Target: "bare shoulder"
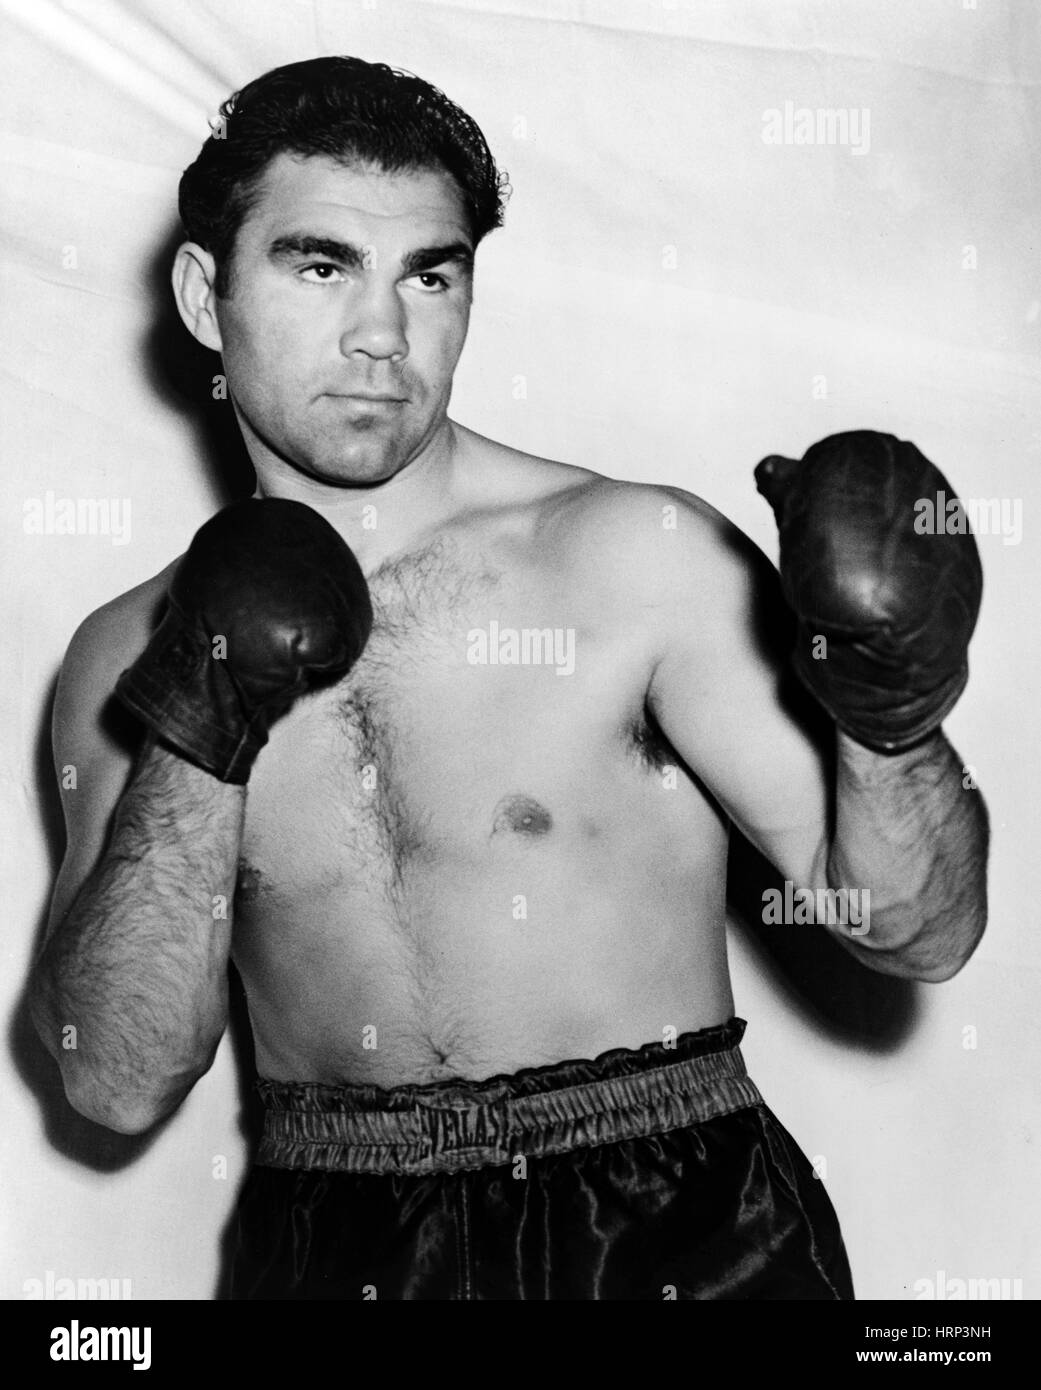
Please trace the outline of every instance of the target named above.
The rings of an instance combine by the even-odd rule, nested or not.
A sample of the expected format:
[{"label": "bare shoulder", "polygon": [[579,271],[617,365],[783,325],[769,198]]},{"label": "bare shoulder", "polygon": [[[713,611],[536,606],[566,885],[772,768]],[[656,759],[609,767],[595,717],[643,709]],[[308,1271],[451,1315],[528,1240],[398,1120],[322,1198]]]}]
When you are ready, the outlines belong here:
[{"label": "bare shoulder", "polygon": [[525,509],[545,531],[547,540],[554,527],[567,531],[572,541],[609,539],[637,552],[643,547],[650,558],[663,531],[674,534],[681,540],[708,546],[722,542],[726,529],[737,530],[717,511],[700,497],[673,486],[615,480],[589,468],[530,454],[456,426],[456,430],[489,503]]},{"label": "bare shoulder", "polygon": [[90,687],[102,676],[110,687],[118,673],[143,650],[152,631],[177,559],[155,576],[96,609],[83,620],[71,638],[62,669],[61,684],[66,687]]},{"label": "bare shoulder", "polygon": [[128,737],[132,727],[113,708],[112,693],[118,676],[144,649],[154,628],[176,560],[157,575],[98,608],[83,620],[72,636],[64,658],[56,692],[53,719],[54,754],[59,769],[70,763],[82,768],[109,762],[127,767],[133,756]]},{"label": "bare shoulder", "polygon": [[703,595],[727,595],[732,600],[746,594],[774,570],[759,550],[736,525],[703,498],[674,486],[618,481],[594,474],[584,481],[577,480],[554,500],[550,525],[558,531],[578,565],[609,574],[648,601],[682,603],[693,589]]},{"label": "bare shoulder", "polygon": [[570,486],[561,500],[568,508],[568,523],[596,533],[610,534],[617,539],[631,538],[635,546],[648,541],[653,533],[667,531],[693,539],[707,540],[720,524],[727,524],[721,514],[702,498],[673,486],[612,479],[587,470],[575,470],[580,476],[572,478]]},{"label": "bare shoulder", "polygon": [[474,495],[470,500],[479,507],[498,508],[531,514],[562,495],[600,477],[589,469],[531,454],[496,441],[457,424],[454,426],[457,443],[474,484]]},{"label": "bare shoulder", "polygon": [[703,498],[676,486],[611,479],[595,470],[525,453],[459,427],[459,434],[475,466],[472,473],[480,479],[484,504],[522,518],[543,563],[559,565],[581,582],[624,591],[643,601],[664,607],[671,598],[678,604],[693,588],[717,590],[734,604],[750,600],[750,591],[773,576],[773,569],[755,545],[724,515]]}]

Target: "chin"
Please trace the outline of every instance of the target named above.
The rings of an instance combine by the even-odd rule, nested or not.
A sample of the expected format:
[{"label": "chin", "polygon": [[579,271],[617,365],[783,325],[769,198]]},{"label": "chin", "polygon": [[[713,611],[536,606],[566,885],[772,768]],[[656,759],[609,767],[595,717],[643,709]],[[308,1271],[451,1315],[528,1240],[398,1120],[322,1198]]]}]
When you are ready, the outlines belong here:
[{"label": "chin", "polygon": [[319,466],[311,471],[316,478],[333,486],[375,486],[392,478],[403,466],[399,460],[348,460],[338,459]]}]

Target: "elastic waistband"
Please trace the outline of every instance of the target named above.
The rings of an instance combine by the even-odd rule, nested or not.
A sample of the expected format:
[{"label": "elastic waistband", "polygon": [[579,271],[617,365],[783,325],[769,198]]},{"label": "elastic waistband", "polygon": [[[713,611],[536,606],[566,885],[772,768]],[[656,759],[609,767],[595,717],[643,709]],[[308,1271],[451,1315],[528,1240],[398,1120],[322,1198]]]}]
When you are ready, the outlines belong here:
[{"label": "elastic waistband", "polygon": [[519,1157],[537,1157],[654,1134],[702,1122],[761,1102],[760,1092],[748,1077],[739,1047],[745,1022],[734,1017],[727,1023],[635,1049],[614,1049],[590,1061],[569,1061],[476,1082],[457,1080],[391,1088],[259,1080],[257,1086],[266,1108],[263,1136],[255,1162],[262,1166],[375,1174],[418,1175],[506,1165]]}]

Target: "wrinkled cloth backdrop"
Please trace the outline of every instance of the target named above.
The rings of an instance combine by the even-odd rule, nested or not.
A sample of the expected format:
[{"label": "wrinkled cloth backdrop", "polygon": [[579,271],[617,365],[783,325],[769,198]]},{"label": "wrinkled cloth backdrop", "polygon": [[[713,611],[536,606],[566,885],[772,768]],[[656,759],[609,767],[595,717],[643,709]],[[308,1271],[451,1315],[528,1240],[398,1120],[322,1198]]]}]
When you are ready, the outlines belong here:
[{"label": "wrinkled cloth backdrop", "polygon": [[[989,936],[955,982],[906,990],[852,980],[801,927],[773,928],[796,958],[794,984],[750,933],[735,926],[731,947],[737,1012],[751,1022],[744,1047],[752,1076],[821,1171],[843,1224],[859,1297],[912,1299],[953,1278],[1021,1278],[1026,1298],[1041,1295],[1037,1240],[1039,827],[1037,750],[1041,284],[1039,276],[1041,23],[1035,7],[1012,1],[856,0],[519,0],[466,4],[397,0],[68,0],[2,0],[3,156],[2,511],[7,681],[3,685],[4,1008],[10,1026],[2,1063],[2,1296],[18,1299],[48,1279],[130,1280],[134,1297],[211,1298],[218,1282],[220,1238],[246,1162],[235,1050],[226,1038],[213,1068],[153,1143],[110,1136],[73,1116],[56,1093],[56,1071],[27,1031],[18,1001],[63,841],[47,746],[50,694],[67,639],[86,612],[165,566],[212,510],[244,486],[234,466],[213,463],[230,406],[214,400],[171,310],[166,285],[178,180],[227,92],[276,64],[331,52],[389,61],[433,80],[476,117],[515,187],[505,226],[480,249],[472,331],[458,376],[452,414],[487,435],[616,476],[673,483],[707,497],[775,557],[774,520],[752,484],[752,467],[768,451],[795,454],[835,430],[869,426],[915,439],[965,497],[1021,500],[1021,534],[980,536],[986,586],[969,687],[946,728],[986,791],[994,828]],[[53,534],[60,499],[130,499],[130,522],[112,510],[109,535]],[[802,110],[839,113],[821,143],[794,143]]]}]

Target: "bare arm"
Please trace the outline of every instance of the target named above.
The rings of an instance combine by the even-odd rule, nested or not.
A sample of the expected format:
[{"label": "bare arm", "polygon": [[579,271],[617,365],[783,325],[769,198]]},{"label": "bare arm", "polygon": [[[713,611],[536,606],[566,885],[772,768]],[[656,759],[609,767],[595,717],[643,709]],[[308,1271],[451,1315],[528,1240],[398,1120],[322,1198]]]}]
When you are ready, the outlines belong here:
[{"label": "bare arm", "polygon": [[55,754],[58,767],[75,765],[78,785],[64,794],[69,846],[55,892],[49,932],[30,984],[30,1010],[43,1042],[59,1064],[68,1099],[82,1113],[111,1128],[128,1133],[144,1131],[175,1108],[210,1064],[226,1023],[226,966],[230,946],[231,910],[245,802],[245,788],[225,784],[147,739],[135,764],[104,735],[99,713],[124,655],[111,650],[123,640],[101,612],[75,638],[63,668],[55,714]]},{"label": "bare arm", "polygon": [[[267,740],[269,726],[305,689],[343,676],[363,650],[373,619],[364,573],[343,538],[319,512],[298,501],[252,498],[223,509],[201,526],[184,556],[159,577],[91,616],[72,640],[54,706],[57,765],[77,764],[76,789],[65,796],[69,849],[56,892],[51,935],[36,968],[29,1002],[42,1037],[60,1063],[69,1099],[82,1112],[116,1129],[143,1130],[173,1110],[211,1063],[226,1022],[226,968],[230,947],[231,915],[250,768]],[[159,748],[150,736],[128,780],[130,757],[105,727],[114,684],[122,704],[165,741]]]},{"label": "bare arm", "polygon": [[818,916],[832,933],[868,966],[886,973],[933,981],[948,979],[963,966],[982,934],[986,916],[987,820],[981,794],[964,784],[961,763],[941,732],[908,753],[876,755],[824,722],[807,721],[784,698],[783,651],[765,640],[786,620],[776,573],[759,551],[731,525],[682,493],[668,493],[681,506],[676,545],[655,568],[662,652],[648,695],[665,733],[745,834],[798,890],[844,889],[870,893],[868,931]]},{"label": "bare arm", "polygon": [[966,962],[981,937],[986,921],[986,868],[989,829],[984,801],[946,738],[939,731],[917,748],[897,755],[876,754],[839,731],[835,831],[827,861],[827,882],[832,888],[856,884],[871,888],[869,929],[857,941],[866,962],[880,971],[932,981],[948,980]]}]

